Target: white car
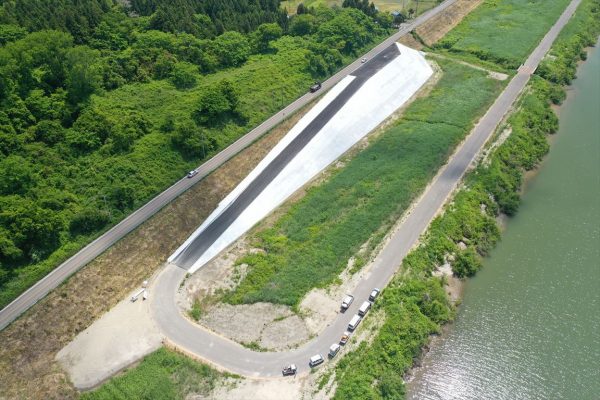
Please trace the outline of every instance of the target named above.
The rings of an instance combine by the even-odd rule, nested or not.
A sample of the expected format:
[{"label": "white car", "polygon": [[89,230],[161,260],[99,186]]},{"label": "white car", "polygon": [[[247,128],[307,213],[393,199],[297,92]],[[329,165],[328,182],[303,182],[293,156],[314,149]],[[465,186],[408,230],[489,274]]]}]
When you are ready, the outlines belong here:
[{"label": "white car", "polygon": [[198,174],[198,171],[196,170],[191,170],[193,171],[189,171],[187,175],[187,178],[191,178]]},{"label": "white car", "polygon": [[339,344],[335,343],[336,344],[332,344],[329,349],[328,355],[330,358],[334,358],[337,354],[339,351],[341,347]]},{"label": "white car", "polygon": [[355,298],[351,295],[346,295],[343,300],[341,306],[342,311],[345,311],[352,303],[354,299]]},{"label": "white car", "polygon": [[367,62],[367,58],[362,58],[361,61],[361,63],[366,63]]},{"label": "white car", "polygon": [[315,355],[310,358],[309,365],[311,368],[316,366],[324,362],[324,361],[323,357],[319,354]]}]

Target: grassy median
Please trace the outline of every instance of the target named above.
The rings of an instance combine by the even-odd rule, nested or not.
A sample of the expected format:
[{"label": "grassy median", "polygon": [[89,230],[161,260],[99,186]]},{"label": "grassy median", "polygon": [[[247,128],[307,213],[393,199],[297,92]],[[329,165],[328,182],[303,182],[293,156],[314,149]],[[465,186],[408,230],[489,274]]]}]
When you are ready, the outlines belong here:
[{"label": "grassy median", "polygon": [[503,86],[501,82],[489,78],[487,73],[450,61],[439,61],[444,74],[428,96],[417,100],[410,106],[399,121],[387,129],[343,168],[334,172],[328,181],[312,189],[270,228],[260,231],[254,238],[255,245],[266,251],[243,257],[239,262],[250,264],[249,273],[235,290],[226,295],[225,300],[234,304],[264,301],[295,306],[310,289],[329,285],[347,265],[348,261],[374,234],[386,231],[409,206],[444,163],[454,148],[467,134],[478,116],[483,114]]}]

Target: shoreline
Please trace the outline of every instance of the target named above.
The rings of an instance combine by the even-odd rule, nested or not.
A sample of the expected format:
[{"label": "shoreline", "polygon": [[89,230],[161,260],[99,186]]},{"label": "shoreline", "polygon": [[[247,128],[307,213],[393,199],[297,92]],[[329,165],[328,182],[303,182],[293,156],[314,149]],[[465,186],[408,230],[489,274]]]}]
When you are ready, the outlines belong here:
[{"label": "shoreline", "polygon": [[[461,305],[468,283],[474,277],[460,278],[443,274],[436,274],[436,272],[442,270],[444,265],[434,271],[433,276],[445,276],[449,281],[445,282],[444,287],[450,301],[455,307],[455,316],[440,327],[440,333],[430,335],[426,344],[422,347],[421,354],[414,359],[413,366],[405,373],[403,378],[407,389],[407,396],[411,391],[410,385],[416,379],[420,379],[426,370],[437,361],[427,358],[431,350],[440,346],[449,336],[459,315]],[[528,189],[544,166],[551,151],[548,151],[534,168],[524,171],[521,186],[518,191],[519,200]],[[564,100],[559,104],[551,104],[550,108],[559,120],[561,111],[566,103],[573,100],[576,93],[571,82],[568,86],[559,86],[565,94]],[[507,230],[511,216],[501,212],[495,219],[501,235]],[[584,48],[586,55],[586,59],[580,59],[577,63],[577,71],[589,58],[589,53],[600,45],[600,36],[594,46],[588,46]],[[545,136],[550,149],[553,147],[558,136],[558,132]],[[490,143],[488,148],[494,146],[494,143]],[[510,116],[511,115],[507,115],[507,120]],[[510,114],[516,113],[516,110]],[[577,79],[576,75],[573,80]]]}]

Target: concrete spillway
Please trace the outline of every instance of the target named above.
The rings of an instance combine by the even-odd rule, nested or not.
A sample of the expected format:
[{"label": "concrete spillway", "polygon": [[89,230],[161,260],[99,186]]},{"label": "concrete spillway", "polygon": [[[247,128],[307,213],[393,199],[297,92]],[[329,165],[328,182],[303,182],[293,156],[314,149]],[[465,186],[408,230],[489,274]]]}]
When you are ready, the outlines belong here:
[{"label": "concrete spillway", "polygon": [[306,114],[257,166],[220,204],[201,226],[179,247],[169,260],[179,266],[193,272],[208,262],[283,202],[297,190],[345,152],[398,109],[426,82],[433,72],[424,58],[419,52],[398,44],[394,44],[338,83]]}]

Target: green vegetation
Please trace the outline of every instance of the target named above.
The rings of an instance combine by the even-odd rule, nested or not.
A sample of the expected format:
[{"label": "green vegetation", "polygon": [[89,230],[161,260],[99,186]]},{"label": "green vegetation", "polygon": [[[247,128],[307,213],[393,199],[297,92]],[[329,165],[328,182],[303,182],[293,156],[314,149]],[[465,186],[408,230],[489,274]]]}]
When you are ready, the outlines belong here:
[{"label": "green vegetation", "polygon": [[98,389],[81,395],[82,400],[152,399],[161,400],[182,399],[189,395],[197,395],[206,396],[212,391],[223,375],[210,367],[192,360],[187,357],[167,349],[162,348],[145,357],[139,365],[109,380]]},{"label": "green vegetation", "polygon": [[202,310],[200,302],[198,299],[195,299],[189,312],[190,317],[197,321],[201,318]]},{"label": "green vegetation", "polygon": [[131,1],[131,9],[111,0],[73,1],[75,0],[0,2],[0,308],[5,305],[71,255],[204,160],[241,136],[267,117],[305,92],[313,81],[328,76],[388,34],[391,20],[378,14],[371,17],[354,8],[313,10],[299,17],[281,18],[278,1],[240,2],[181,0]]},{"label": "green vegetation", "polygon": [[[412,365],[413,359],[418,356],[430,333],[437,332],[440,324],[452,318],[453,314],[439,280],[431,277],[432,269],[449,259],[457,276],[473,275],[481,266],[481,258],[492,248],[500,237],[495,218],[502,212],[511,215],[517,211],[523,173],[534,168],[548,151],[547,135],[557,131],[558,121],[549,104],[561,102],[564,92],[554,82],[569,82],[574,76],[574,69],[569,67],[579,60],[584,46],[593,45],[600,31],[599,0],[584,0],[577,13],[550,51],[555,57],[546,59],[546,68],[539,71],[540,76],[552,71],[551,81],[535,76],[525,96],[520,100],[518,110],[508,120],[512,132],[508,139],[490,154],[488,160],[465,178],[465,186],[455,197],[442,216],[436,218],[422,239],[422,244],[408,255],[403,262],[403,275],[395,277],[374,308],[384,308],[386,318],[383,326],[370,345],[362,344],[357,350],[346,354],[336,367],[337,390],[334,399],[404,399],[403,375]],[[466,250],[459,250],[458,242],[466,243]]]},{"label": "green vegetation", "polygon": [[570,0],[556,0],[552,1],[540,0],[525,1],[521,0],[487,0],[463,20],[460,24],[434,46],[438,49],[445,49],[453,53],[498,64],[501,68],[516,69],[523,62],[558,18]]},{"label": "green vegetation", "polygon": [[273,227],[259,232],[253,245],[266,251],[245,256],[238,262],[250,265],[248,274],[235,290],[225,295],[225,300],[234,304],[264,301],[295,306],[309,289],[329,285],[346,266],[349,259],[377,232],[378,241],[422,190],[447,158],[455,146],[469,132],[476,117],[482,114],[500,91],[502,83],[487,77],[487,73],[450,61],[442,61],[443,76],[430,95],[411,104],[401,119],[377,138],[342,169],[334,172],[327,182],[309,190],[308,194],[277,221]]}]

